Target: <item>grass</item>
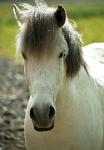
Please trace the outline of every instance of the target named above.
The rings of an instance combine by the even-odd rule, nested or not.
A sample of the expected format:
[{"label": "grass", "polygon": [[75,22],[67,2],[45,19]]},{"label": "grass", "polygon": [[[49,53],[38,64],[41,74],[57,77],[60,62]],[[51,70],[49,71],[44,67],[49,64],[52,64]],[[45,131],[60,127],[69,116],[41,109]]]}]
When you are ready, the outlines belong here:
[{"label": "grass", "polygon": [[[85,4],[81,4],[77,5],[65,5],[66,11],[67,9],[68,16],[76,22],[78,26],[78,31],[81,33],[84,40],[84,44],[86,44],[94,42],[104,42],[104,4],[90,4],[84,5]],[[16,23],[15,19],[12,12],[12,6],[1,4],[0,7],[0,57],[6,57],[15,58],[15,38],[18,31],[18,27]]]},{"label": "grass", "polygon": [[85,19],[84,18],[80,20],[76,20],[76,22],[78,26],[78,30],[81,34],[84,42],[84,45],[95,42],[104,42],[104,33],[103,35],[104,31],[104,18],[102,17],[91,17],[93,18]]},{"label": "grass", "polygon": [[7,5],[0,5],[0,56],[3,57],[12,57],[12,59],[15,55],[15,36],[17,32],[17,28],[15,20],[12,13],[12,7],[11,7]]},{"label": "grass", "polygon": [[71,5],[65,5],[65,7],[67,11],[68,16],[74,16],[72,17],[79,19],[77,18],[81,19],[84,18],[88,19],[92,17],[100,17],[98,16],[102,17],[100,16],[104,17],[104,3],[90,3],[88,4],[77,4],[73,5],[75,4]]}]

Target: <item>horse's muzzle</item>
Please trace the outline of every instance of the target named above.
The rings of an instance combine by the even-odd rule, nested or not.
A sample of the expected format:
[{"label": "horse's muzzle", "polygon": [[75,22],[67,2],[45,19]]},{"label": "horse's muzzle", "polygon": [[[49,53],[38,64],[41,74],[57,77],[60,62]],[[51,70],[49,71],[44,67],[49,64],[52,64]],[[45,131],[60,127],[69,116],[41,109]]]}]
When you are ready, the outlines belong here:
[{"label": "horse's muzzle", "polygon": [[30,117],[32,120],[34,127],[35,130],[38,131],[42,132],[43,131],[48,131],[53,129],[54,127],[55,113],[55,109],[53,105],[47,104],[45,105],[44,103],[43,107],[38,107],[40,106],[35,104],[30,110]]}]

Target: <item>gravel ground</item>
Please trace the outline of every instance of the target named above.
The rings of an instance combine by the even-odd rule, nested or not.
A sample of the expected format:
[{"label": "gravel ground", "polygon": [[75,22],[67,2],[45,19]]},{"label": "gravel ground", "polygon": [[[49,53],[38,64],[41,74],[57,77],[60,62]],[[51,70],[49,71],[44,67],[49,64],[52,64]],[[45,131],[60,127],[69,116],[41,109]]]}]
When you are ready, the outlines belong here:
[{"label": "gravel ground", "polygon": [[19,64],[12,60],[2,59],[0,59],[0,150],[25,150],[24,141],[24,120],[25,112],[27,104],[29,97],[28,87],[27,87],[25,79],[23,72],[23,66]]}]

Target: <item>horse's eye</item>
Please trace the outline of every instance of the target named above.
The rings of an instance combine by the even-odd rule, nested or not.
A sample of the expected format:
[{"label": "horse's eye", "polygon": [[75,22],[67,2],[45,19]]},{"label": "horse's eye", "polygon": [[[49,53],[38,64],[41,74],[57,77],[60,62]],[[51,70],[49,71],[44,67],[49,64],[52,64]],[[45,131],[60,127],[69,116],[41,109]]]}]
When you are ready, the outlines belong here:
[{"label": "horse's eye", "polygon": [[24,59],[25,60],[26,60],[26,56],[22,51],[22,56]]},{"label": "horse's eye", "polygon": [[59,56],[58,57],[58,58],[62,58],[66,56],[67,55],[63,52],[61,52]]}]

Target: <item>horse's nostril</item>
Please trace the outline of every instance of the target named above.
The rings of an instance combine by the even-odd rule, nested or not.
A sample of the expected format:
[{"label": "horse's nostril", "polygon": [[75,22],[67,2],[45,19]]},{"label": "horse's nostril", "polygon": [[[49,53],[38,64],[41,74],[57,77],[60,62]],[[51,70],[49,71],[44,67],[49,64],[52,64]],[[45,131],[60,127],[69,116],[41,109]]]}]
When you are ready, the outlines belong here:
[{"label": "horse's nostril", "polygon": [[31,108],[30,111],[30,116],[32,120],[35,120],[35,116],[33,108]]},{"label": "horse's nostril", "polygon": [[53,121],[55,113],[55,110],[53,106],[49,106],[45,105],[47,106],[43,108],[42,111],[40,109],[36,109],[36,106],[31,108],[30,111],[30,117],[35,124],[41,124],[39,125],[44,124],[42,125],[47,124],[51,123],[51,121]]},{"label": "horse's nostril", "polygon": [[49,113],[49,119],[52,119],[53,118],[55,114],[55,110],[53,106],[50,106]]}]

